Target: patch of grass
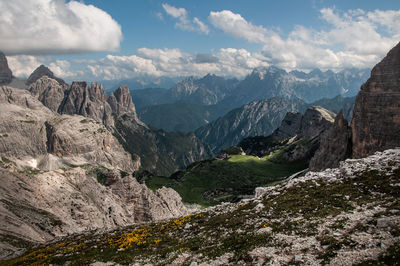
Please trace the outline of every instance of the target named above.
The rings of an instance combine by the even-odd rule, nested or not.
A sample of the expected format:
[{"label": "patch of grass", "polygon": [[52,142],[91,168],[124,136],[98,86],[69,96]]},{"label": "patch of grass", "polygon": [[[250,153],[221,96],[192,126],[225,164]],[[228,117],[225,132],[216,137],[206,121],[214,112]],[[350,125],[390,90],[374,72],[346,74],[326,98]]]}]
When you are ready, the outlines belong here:
[{"label": "patch of grass", "polygon": [[79,123],[85,124],[86,123],[93,122],[89,119],[83,119],[79,121],[81,122]]},{"label": "patch of grass", "polygon": [[234,155],[227,160],[210,159],[192,164],[184,171],[179,172],[169,177],[151,177],[146,181],[146,185],[152,189],[157,189],[163,186],[171,187],[177,191],[185,202],[200,204],[204,206],[214,205],[226,201],[236,202],[244,195],[253,195],[255,187],[269,185],[306,168],[308,166],[303,162],[290,163],[284,164],[271,162],[268,157],[260,158],[254,156],[240,155]]}]

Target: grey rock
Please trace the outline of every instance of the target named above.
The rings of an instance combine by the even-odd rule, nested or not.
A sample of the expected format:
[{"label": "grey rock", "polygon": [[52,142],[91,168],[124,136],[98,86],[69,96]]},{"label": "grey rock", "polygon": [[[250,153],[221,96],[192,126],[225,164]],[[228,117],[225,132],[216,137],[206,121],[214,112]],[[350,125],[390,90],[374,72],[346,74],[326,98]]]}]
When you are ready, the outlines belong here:
[{"label": "grey rock", "polygon": [[[34,167],[40,164],[47,165],[61,165],[67,160],[79,162],[77,164],[82,164],[90,162],[113,168],[121,165],[122,169],[130,172],[138,169],[140,165],[139,158],[134,157],[132,162],[132,156],[127,153],[113,136],[102,124],[91,119],[79,116],[60,115],[48,109],[40,102],[31,95],[28,91],[4,86],[0,88],[0,122],[0,132],[2,136],[0,139],[0,154],[6,157],[24,160],[28,157],[35,162]],[[47,157],[48,153],[54,155],[59,158]]]},{"label": "grey rock", "polygon": [[324,108],[317,106],[312,106],[306,110],[301,122],[301,126],[300,131],[299,138],[312,138],[320,135],[324,131],[331,126],[334,121],[335,114],[328,110]]},{"label": "grey rock", "polygon": [[280,138],[289,138],[299,134],[302,126],[302,122],[303,116],[301,113],[296,112],[296,113],[292,112],[288,112],[285,116],[280,125],[273,133],[272,135],[275,137]]},{"label": "grey rock", "polygon": [[41,77],[34,82],[29,85],[28,89],[32,95],[36,97],[47,107],[53,111],[57,112],[64,98],[65,91],[68,89],[68,85],[64,83],[61,83],[56,80],[45,75]]},{"label": "grey rock", "polygon": [[109,127],[113,126],[112,110],[110,106],[107,102],[107,97],[102,86],[94,82],[89,86],[86,82],[73,82],[71,86],[67,91],[64,99],[59,108],[58,112],[62,114],[69,114],[71,115],[76,114],[91,118]]},{"label": "grey rock", "polygon": [[313,157],[310,162],[310,170],[315,171],[322,170],[328,168],[334,168],[339,166],[339,162],[342,161],[351,156],[351,129],[347,121],[343,116],[342,110],[336,117],[334,123],[324,134],[321,138],[321,142],[318,150]]},{"label": "grey rock", "polygon": [[53,72],[50,69],[43,65],[41,65],[37,68],[36,68],[28,78],[26,82],[26,83],[28,86],[35,82],[42,77],[46,76],[57,81],[60,85],[66,85],[65,81],[55,76]]},{"label": "grey rock", "polygon": [[4,54],[0,50],[0,85],[4,85],[10,83],[12,80],[12,72],[9,67],[8,64],[7,59]]},{"label": "grey rock", "polygon": [[114,115],[119,116],[126,114],[132,115],[133,117],[137,119],[137,116],[134,104],[133,103],[132,98],[130,94],[129,89],[127,86],[121,86],[115,90],[107,99],[107,101],[109,104]]}]

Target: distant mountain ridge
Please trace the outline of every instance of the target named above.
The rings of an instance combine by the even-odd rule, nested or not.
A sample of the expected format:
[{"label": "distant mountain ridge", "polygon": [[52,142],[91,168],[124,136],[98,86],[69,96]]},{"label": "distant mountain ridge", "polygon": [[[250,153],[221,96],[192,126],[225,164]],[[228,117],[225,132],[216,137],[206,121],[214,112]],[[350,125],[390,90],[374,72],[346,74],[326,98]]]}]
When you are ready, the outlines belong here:
[{"label": "distant mountain ridge", "polygon": [[269,67],[256,68],[242,80],[232,79],[227,79],[214,75],[209,74],[201,78],[190,77],[183,80],[171,88],[151,93],[146,89],[142,90],[137,90],[132,92],[134,102],[141,108],[150,105],[171,103],[182,100],[197,104],[209,105],[218,104],[227,111],[256,100],[260,100],[278,96],[288,98],[299,98],[307,102],[312,102],[324,98],[332,98],[338,95],[349,97],[356,95],[362,83],[368,76],[369,70],[347,69],[336,73],[330,70],[323,72],[317,68],[309,73],[298,71],[287,72],[274,66]]}]

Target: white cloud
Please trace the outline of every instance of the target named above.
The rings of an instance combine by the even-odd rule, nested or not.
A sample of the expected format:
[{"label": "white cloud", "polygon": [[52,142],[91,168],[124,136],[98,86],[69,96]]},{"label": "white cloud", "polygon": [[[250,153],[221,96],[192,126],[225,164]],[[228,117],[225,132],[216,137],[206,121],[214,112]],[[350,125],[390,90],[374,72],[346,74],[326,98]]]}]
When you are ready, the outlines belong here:
[{"label": "white cloud", "polygon": [[52,58],[47,56],[42,56],[20,55],[16,55],[14,56],[7,56],[7,60],[10,68],[12,71],[14,76],[24,79],[28,77],[36,68],[43,64],[48,66],[51,70],[57,77],[66,78],[73,78],[78,74],[70,69],[71,65],[69,61],[63,60],[52,60]]},{"label": "white cloud", "polygon": [[379,61],[400,39],[400,10],[383,11],[379,10],[368,12],[358,9],[342,13],[330,8],[320,9],[321,19],[327,26],[324,30],[317,30],[298,25],[284,39],[279,33],[261,26],[254,25],[243,18],[240,14],[236,14],[228,10],[217,12],[210,12],[209,20],[215,27],[234,37],[246,39],[250,42],[263,44],[262,52],[267,62],[289,70],[294,69],[309,70],[315,68],[339,70],[344,68],[353,67],[362,68],[371,67]]},{"label": "white cloud", "polygon": [[219,12],[210,12],[209,19],[212,24],[217,28],[221,29],[226,33],[238,38],[244,38],[251,42],[259,43],[263,43],[267,41],[267,37],[266,36],[268,32],[264,27],[260,26],[256,26],[249,22],[244,19],[240,14],[236,14],[228,10],[224,10]]},{"label": "white cloud", "polygon": [[184,8],[177,8],[168,4],[164,3],[162,6],[165,12],[169,15],[178,20],[178,21],[175,25],[176,27],[186,31],[191,31],[205,34],[209,34],[209,29],[207,25],[201,21],[196,17],[195,17],[191,20],[189,19],[187,10]]},{"label": "white cloud", "polygon": [[0,46],[3,52],[7,54],[46,54],[91,52],[98,51],[115,51],[119,50],[122,34],[120,25],[108,14],[99,8],[76,1],[70,1],[66,3],[65,0],[14,0],[10,1],[0,1]]}]

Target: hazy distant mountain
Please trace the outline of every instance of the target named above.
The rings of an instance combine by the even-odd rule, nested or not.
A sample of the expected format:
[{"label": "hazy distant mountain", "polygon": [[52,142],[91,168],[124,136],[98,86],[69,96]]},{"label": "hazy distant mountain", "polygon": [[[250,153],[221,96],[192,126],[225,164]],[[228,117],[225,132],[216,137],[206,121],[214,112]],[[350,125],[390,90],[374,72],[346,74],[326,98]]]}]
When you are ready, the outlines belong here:
[{"label": "hazy distant mountain", "polygon": [[215,104],[217,103],[232,93],[232,89],[238,84],[238,79],[227,79],[214,75],[208,74],[202,78],[198,79],[191,77],[183,80],[170,89],[169,93],[174,99],[179,100],[185,100],[193,103],[209,105]]},{"label": "hazy distant mountain", "polygon": [[305,110],[306,106],[306,103],[299,99],[295,99],[291,100],[279,97],[275,97],[268,99],[259,101],[255,101],[231,111],[222,117],[196,130],[195,133],[198,138],[204,142],[210,145],[214,152],[218,152],[222,149],[238,144],[243,139],[250,136],[270,135],[279,125],[287,112],[296,112]]},{"label": "hazy distant mountain", "polygon": [[183,101],[179,101],[174,103],[173,103],[148,106],[138,110],[138,114],[140,119],[147,124],[168,131],[174,131],[191,132],[217,118],[216,105],[199,105]]},{"label": "hazy distant mountain", "polygon": [[362,83],[369,76],[369,70],[349,69],[336,73],[330,70],[323,72],[317,68],[309,73],[298,71],[285,72],[285,70],[272,66],[267,68],[257,68],[250,74],[240,81],[233,79],[227,79],[214,75],[209,74],[199,79],[192,77],[186,78],[170,88],[165,90],[156,89],[132,90],[134,104],[139,108],[151,105],[171,103],[181,100],[197,104],[210,105],[217,104],[221,115],[232,109],[239,107],[252,101],[265,99],[273,97],[298,98],[310,103],[323,98],[332,98],[338,95],[348,97],[355,96],[359,89]]},{"label": "hazy distant mountain", "polygon": [[309,73],[305,73],[300,71],[293,71],[289,73],[282,69],[272,66],[267,68],[257,68],[249,75],[237,85],[237,87],[233,90],[230,98],[225,99],[226,102],[235,105],[245,104],[251,101],[269,98],[276,96],[291,98],[296,97],[308,102],[312,102],[324,98],[331,98],[339,95],[348,96],[352,96],[356,95],[363,81],[368,77],[369,71],[365,70],[350,69],[335,73],[331,71],[322,72],[318,68]]}]

